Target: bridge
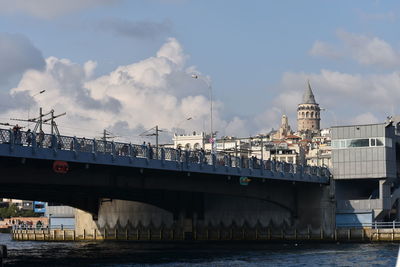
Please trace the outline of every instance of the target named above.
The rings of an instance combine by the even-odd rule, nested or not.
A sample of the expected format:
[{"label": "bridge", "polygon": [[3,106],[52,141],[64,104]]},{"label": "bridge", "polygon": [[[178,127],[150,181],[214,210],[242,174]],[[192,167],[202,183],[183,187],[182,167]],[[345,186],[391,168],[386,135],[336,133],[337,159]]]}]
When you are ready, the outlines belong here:
[{"label": "bridge", "polygon": [[[88,217],[83,216],[78,226],[83,224],[98,228],[132,223],[153,224],[155,220],[163,224],[175,224],[179,221],[181,226],[189,231],[197,224],[247,224],[280,225],[302,227],[310,226],[323,227],[326,231],[331,228],[331,207],[332,191],[329,185],[330,174],[328,168],[306,166],[272,161],[238,157],[221,152],[213,154],[197,151],[183,151],[170,148],[166,148],[56,135],[31,133],[0,129],[0,166],[2,174],[0,180],[0,195],[11,198],[30,199],[61,203],[78,208],[91,214],[93,222],[88,223]],[[133,214],[140,210],[142,218]],[[140,209],[137,205],[146,205]]]}]

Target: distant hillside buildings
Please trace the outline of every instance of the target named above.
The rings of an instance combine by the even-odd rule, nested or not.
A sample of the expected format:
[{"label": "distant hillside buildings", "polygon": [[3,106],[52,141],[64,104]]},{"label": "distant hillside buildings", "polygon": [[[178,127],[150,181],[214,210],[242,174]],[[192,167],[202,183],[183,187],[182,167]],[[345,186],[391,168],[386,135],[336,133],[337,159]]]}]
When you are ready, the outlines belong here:
[{"label": "distant hillside buildings", "polygon": [[[320,113],[321,109],[315,99],[310,83],[308,81],[308,85],[304,93],[302,100],[297,109],[297,132],[294,132],[290,126],[287,115],[282,115],[280,126],[278,130],[272,130],[271,132],[251,137],[242,138],[226,136],[216,140],[213,148],[217,151],[238,156],[250,157],[254,156],[260,159],[268,160],[267,159],[314,166],[322,166],[331,167],[330,129],[320,129]],[[208,152],[211,151],[210,134],[192,132],[194,134],[174,134],[172,147],[184,150],[192,150],[203,149]]]}]

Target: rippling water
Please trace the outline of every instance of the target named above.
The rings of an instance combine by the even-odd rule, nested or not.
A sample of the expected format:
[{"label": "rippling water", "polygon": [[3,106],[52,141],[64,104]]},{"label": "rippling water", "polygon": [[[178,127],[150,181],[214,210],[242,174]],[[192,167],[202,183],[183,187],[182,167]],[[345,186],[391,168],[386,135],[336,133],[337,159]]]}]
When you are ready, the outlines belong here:
[{"label": "rippling water", "polygon": [[5,266],[159,266],[166,267],[177,266],[181,267],[192,266],[198,267],[203,266],[231,267],[242,266],[256,267],[263,266],[389,266],[395,266],[399,244],[382,243],[366,244],[321,244],[315,243],[301,244],[288,244],[232,243],[206,243],[174,244],[169,243],[163,244],[120,242],[103,242],[99,243],[89,242],[64,243],[54,242],[23,242],[12,241],[9,235],[0,233],[0,243],[8,246],[9,258],[5,260]]}]

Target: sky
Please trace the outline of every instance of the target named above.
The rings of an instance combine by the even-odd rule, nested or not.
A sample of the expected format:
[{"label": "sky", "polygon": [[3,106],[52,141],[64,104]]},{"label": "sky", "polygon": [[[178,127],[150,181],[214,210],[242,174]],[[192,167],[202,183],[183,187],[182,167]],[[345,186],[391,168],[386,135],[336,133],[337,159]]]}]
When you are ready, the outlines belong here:
[{"label": "sky", "polygon": [[[210,132],[210,91],[213,99],[213,127],[219,137],[227,135],[242,137],[268,132],[279,127],[281,116],[287,113],[291,127],[296,130],[296,109],[309,80],[317,101],[323,109],[321,116],[321,127],[359,123],[364,124],[382,122],[390,115],[400,114],[400,86],[400,1],[317,1],[221,0],[217,1],[171,0],[29,0],[0,0],[0,123],[14,122],[10,118],[26,119],[37,115],[40,106],[46,111],[54,109],[56,114],[68,113],[57,120],[62,134],[90,137],[100,137],[103,129],[108,129],[122,141],[141,142],[145,139],[140,134],[157,125],[164,131],[159,134],[163,142],[171,142],[172,133]],[[34,125],[21,122],[25,129]],[[198,75],[199,79],[192,79],[193,74]]]}]

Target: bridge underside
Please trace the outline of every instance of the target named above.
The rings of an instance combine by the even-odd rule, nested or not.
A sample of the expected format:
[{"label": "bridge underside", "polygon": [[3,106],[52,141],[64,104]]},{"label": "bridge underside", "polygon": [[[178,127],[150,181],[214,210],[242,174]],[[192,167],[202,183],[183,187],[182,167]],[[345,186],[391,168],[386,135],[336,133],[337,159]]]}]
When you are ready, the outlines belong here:
[{"label": "bridge underside", "polygon": [[305,183],[263,179],[254,179],[245,186],[240,184],[240,177],[206,174],[126,167],[119,167],[78,163],[69,163],[69,171],[65,175],[53,172],[53,160],[45,160],[13,158],[0,158],[1,177],[0,182],[0,195],[4,197],[63,203],[91,213],[96,221],[96,227],[113,227],[117,224],[158,223],[169,224],[178,222],[184,226],[188,220],[193,224],[252,224],[256,222],[265,225],[280,225],[302,227],[322,227],[327,231],[333,228],[334,208],[330,197],[329,186],[312,183]]}]

